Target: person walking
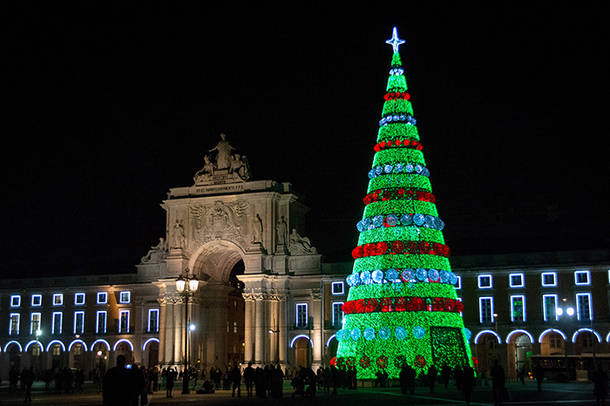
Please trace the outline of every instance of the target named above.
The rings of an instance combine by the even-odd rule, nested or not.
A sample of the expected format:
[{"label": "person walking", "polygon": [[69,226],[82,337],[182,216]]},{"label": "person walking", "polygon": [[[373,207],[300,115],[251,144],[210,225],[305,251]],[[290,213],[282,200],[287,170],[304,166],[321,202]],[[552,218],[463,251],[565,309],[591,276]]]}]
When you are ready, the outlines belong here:
[{"label": "person walking", "polygon": [[231,371],[232,391],[232,397],[235,397],[235,392],[237,389],[237,397],[241,397],[241,377],[242,379],[241,372],[239,367],[236,362]]},{"label": "person walking", "polygon": [[275,399],[279,399],[283,397],[283,384],[284,374],[279,364],[278,363],[271,373],[271,397]]}]

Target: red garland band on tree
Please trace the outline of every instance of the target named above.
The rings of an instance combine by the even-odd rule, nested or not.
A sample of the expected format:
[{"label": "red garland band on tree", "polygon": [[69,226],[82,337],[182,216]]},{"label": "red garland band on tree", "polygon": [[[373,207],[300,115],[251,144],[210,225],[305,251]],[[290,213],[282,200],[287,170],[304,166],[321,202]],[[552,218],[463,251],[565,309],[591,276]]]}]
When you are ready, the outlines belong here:
[{"label": "red garland band on tree", "polygon": [[459,313],[463,311],[463,304],[460,300],[441,297],[425,298],[416,296],[412,297],[390,297],[362,299],[347,302],[343,304],[342,309],[345,314],[352,314],[382,312],[409,312],[424,311],[447,312],[454,312]]}]

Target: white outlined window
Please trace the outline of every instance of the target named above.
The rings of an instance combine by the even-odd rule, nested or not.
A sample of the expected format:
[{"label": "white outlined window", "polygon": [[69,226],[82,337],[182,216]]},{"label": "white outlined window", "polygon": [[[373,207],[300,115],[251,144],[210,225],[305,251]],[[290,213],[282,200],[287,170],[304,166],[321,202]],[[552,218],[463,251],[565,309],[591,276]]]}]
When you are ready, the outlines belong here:
[{"label": "white outlined window", "polygon": [[21,296],[19,295],[11,295],[10,298],[10,307],[14,308],[16,307],[20,307],[21,305]]},{"label": "white outlined window", "polygon": [[85,303],[85,293],[75,293],[74,298],[74,304],[77,305],[84,305]]},{"label": "white outlined window", "polygon": [[526,300],[524,295],[510,295],[511,319],[512,322],[526,322],[526,304],[525,300]]},{"label": "white outlined window", "polygon": [[331,287],[331,291],[333,295],[343,295],[344,293],[344,283],[342,282],[332,282]]},{"label": "white outlined window", "polygon": [[576,312],[578,320],[593,320],[592,303],[592,298],[591,293],[576,293],[576,308],[577,306]]},{"label": "white outlined window", "polygon": [[308,307],[307,303],[298,303],[300,304],[296,304],[296,325],[297,327],[306,328],[308,323]]},{"label": "white outlined window", "polygon": [[121,291],[119,295],[119,303],[122,304],[128,304],[130,303],[131,293],[130,291]]},{"label": "white outlined window", "polygon": [[42,295],[40,294],[33,294],[31,297],[31,306],[34,307],[38,307],[42,306]]},{"label": "white outlined window", "polygon": [[480,324],[489,324],[494,322],[494,310],[493,297],[479,297],[479,306]]},{"label": "white outlined window", "polygon": [[119,333],[128,333],[129,331],[129,325],[130,311],[128,310],[120,310],[119,315]]},{"label": "white outlined window", "polygon": [[332,323],[333,327],[337,328],[338,327],[342,327],[343,323],[344,314],[342,310],[343,302],[333,302],[332,305]]},{"label": "white outlined window", "polygon": [[106,333],[107,323],[107,312],[105,311],[97,311],[96,314],[96,334],[104,334]]},{"label": "white outlined window", "polygon": [[9,318],[9,336],[19,335],[20,319],[20,314],[18,313],[10,313]]},{"label": "white outlined window", "polygon": [[522,273],[512,273],[510,274],[509,275],[509,286],[512,288],[520,288],[525,286],[524,283],[524,274]]},{"label": "white outlined window", "polygon": [[63,294],[53,294],[53,301],[52,299],[53,306],[59,306],[63,305]]},{"label": "white outlined window", "polygon": [[30,335],[34,334],[41,329],[41,313],[37,312],[33,312],[32,314],[31,312],[30,331]]},{"label": "white outlined window", "polygon": [[557,294],[545,294],[542,301],[543,307],[543,315],[544,321],[554,321],[558,320],[559,316],[557,310]]},{"label": "white outlined window", "polygon": [[478,287],[481,289],[486,289],[493,288],[493,279],[492,275],[488,274],[484,275],[479,275],[478,278]]},{"label": "white outlined window", "polygon": [[149,309],[148,314],[148,322],[147,331],[150,332],[158,332],[159,330],[159,310],[157,309]]},{"label": "white outlined window", "polygon": [[557,286],[557,277],[556,272],[543,272],[541,275],[541,285],[544,287],[553,287]]},{"label": "white outlined window", "polygon": [[74,320],[73,333],[76,334],[84,334],[84,318],[85,316],[84,311],[76,311],[78,312],[74,312]]},{"label": "white outlined window", "polygon": [[583,286],[585,285],[589,285],[591,284],[590,277],[590,271],[586,270],[580,270],[574,272],[575,285]]},{"label": "white outlined window", "polygon": [[53,312],[52,315],[52,319],[51,334],[55,334],[58,335],[62,333],[63,312]]},{"label": "white outlined window", "polygon": [[460,290],[462,287],[462,281],[461,276],[456,275],[457,281],[455,287],[456,290]]},{"label": "white outlined window", "polygon": [[97,292],[96,299],[97,304],[107,304],[108,300],[108,296],[107,292]]}]

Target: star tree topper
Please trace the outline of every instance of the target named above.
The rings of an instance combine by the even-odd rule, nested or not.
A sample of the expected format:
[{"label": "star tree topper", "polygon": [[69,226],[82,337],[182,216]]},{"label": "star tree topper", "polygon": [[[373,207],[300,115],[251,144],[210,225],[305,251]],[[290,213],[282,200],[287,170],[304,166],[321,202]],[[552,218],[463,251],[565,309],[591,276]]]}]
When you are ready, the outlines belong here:
[{"label": "star tree topper", "polygon": [[386,41],[387,44],[392,45],[393,49],[393,52],[396,53],[399,51],[399,47],[400,45],[405,43],[406,41],[399,38],[397,32],[397,28],[393,26],[393,31],[392,38]]}]

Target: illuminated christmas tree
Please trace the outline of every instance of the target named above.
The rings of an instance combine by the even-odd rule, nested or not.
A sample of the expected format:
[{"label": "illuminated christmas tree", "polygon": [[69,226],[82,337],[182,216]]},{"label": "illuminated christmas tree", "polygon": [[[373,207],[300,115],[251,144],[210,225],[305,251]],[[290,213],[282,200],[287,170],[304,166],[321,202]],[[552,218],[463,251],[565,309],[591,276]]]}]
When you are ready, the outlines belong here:
[{"label": "illuminated christmas tree", "polygon": [[379,370],[385,369],[390,377],[397,377],[401,368],[405,363],[420,371],[426,371],[433,363],[439,372],[442,366],[472,365],[469,344],[470,332],[465,329],[461,315],[462,302],[457,299],[455,286],[459,278],[450,270],[449,249],[445,243],[443,235],[444,222],[439,218],[419,137],[398,48],[404,41],[399,39],[395,27],[392,38],[386,42],[393,46],[393,53],[372,167],[368,174],[369,180],[363,217],[356,225],[360,233],[357,247],[353,251],[354,263],[353,272],[346,278],[350,288],[347,302],[343,306],[345,317],[344,327],[336,334],[339,344],[336,362],[340,365],[356,365],[359,379],[372,379]]}]

